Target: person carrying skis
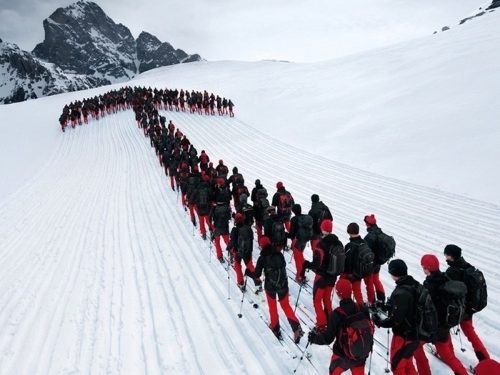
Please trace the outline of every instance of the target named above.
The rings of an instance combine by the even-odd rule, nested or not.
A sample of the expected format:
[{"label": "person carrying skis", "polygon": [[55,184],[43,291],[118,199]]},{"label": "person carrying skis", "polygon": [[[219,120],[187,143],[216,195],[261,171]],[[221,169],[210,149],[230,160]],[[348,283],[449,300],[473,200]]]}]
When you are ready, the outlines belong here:
[{"label": "person carrying skis", "polygon": [[259,179],[255,179],[255,186],[252,190],[251,195],[251,199],[253,203],[255,220],[257,235],[259,240],[263,235],[263,222],[267,219],[268,215],[267,210],[270,205],[269,203],[267,190],[264,188]]},{"label": "person carrying skis", "polygon": [[282,217],[277,215],[275,206],[269,206],[267,210],[268,218],[264,222],[264,235],[268,237],[271,241],[273,246],[279,250],[283,250],[286,244],[286,233]]},{"label": "person carrying skis", "polygon": [[395,247],[395,243],[392,237],[386,235],[378,225],[374,214],[364,216],[364,221],[366,225],[367,234],[364,239],[375,255],[372,277],[373,285],[375,289],[376,299],[381,302],[385,302],[385,291],[379,276],[381,265],[385,264],[394,255]]},{"label": "person carrying skis", "polygon": [[273,197],[272,202],[272,206],[277,207],[277,214],[282,218],[286,229],[288,233],[290,230],[290,219],[292,211],[292,207],[295,202],[291,194],[285,188],[282,182],[280,180],[276,185],[277,190]]},{"label": "person carrying skis", "polygon": [[312,204],[310,209],[309,214],[313,219],[313,236],[311,239],[311,247],[314,251],[314,249],[322,237],[322,232],[320,228],[322,220],[333,220],[332,214],[327,206],[322,202],[317,194],[313,194],[311,197]]},{"label": "person carrying skis", "polygon": [[[421,258],[421,265],[426,277],[423,286],[428,290],[437,311],[438,322],[435,345],[437,355],[443,362],[449,366],[456,375],[465,375],[469,373],[455,355],[450,334],[450,326],[446,324],[449,318],[448,303],[449,299],[444,289],[445,284],[449,280],[444,273],[439,271],[439,260],[435,255],[427,254]],[[430,367],[424,349],[425,341],[420,341],[419,346],[414,354],[419,375],[431,375]],[[466,286],[462,282],[464,290],[464,298],[465,296]]]},{"label": "person carrying skis", "polygon": [[247,269],[245,274],[255,279],[260,277],[263,271],[265,279],[264,284],[270,317],[270,322],[269,327],[276,337],[280,340],[282,339],[278,313],[277,308],[277,298],[293,331],[295,344],[299,342],[303,334],[301,326],[289,302],[289,296],[288,279],[286,271],[286,262],[282,253],[271,244],[271,240],[267,236],[263,236],[259,241],[259,246],[261,250],[254,272]]},{"label": "person carrying skis", "polygon": [[407,272],[407,266],[405,262],[399,259],[394,259],[389,264],[389,272],[392,278],[396,283],[396,287],[391,295],[387,304],[383,309],[388,311],[388,318],[382,319],[378,313],[373,315],[373,322],[377,327],[388,328],[392,328],[393,335],[390,347],[390,361],[393,374],[398,375],[418,375],[413,363],[413,359],[414,353],[419,344],[417,324],[417,310],[416,291],[420,284],[411,276]]},{"label": "person carrying skis", "polygon": [[[238,287],[244,292],[245,285],[241,264],[242,259],[247,269],[251,272],[255,271],[255,269],[252,258],[253,246],[253,232],[250,226],[244,223],[244,218],[241,213],[237,213],[234,217],[235,226],[231,229],[230,240],[227,249],[235,271]],[[261,282],[260,278],[253,278],[256,287],[258,292],[262,291]]]},{"label": "person carrying skis", "polygon": [[231,210],[228,203],[221,201],[217,201],[216,205],[212,209],[210,215],[210,219],[213,224],[213,232],[211,236],[211,239],[214,243],[217,258],[221,263],[225,263],[224,262],[220,240],[221,235],[226,245],[229,243],[229,222],[231,218]]},{"label": "person carrying skis", "polygon": [[301,208],[300,204],[294,204],[292,209],[294,216],[291,220],[290,230],[287,236],[292,239],[291,249],[292,248],[296,269],[296,281],[300,284],[306,282],[303,269],[304,257],[303,253],[307,242],[311,239],[313,231],[313,219],[308,215],[303,215],[301,212]]},{"label": "person carrying skis", "polygon": [[361,281],[364,280],[366,286],[368,302],[371,304],[375,304],[375,296],[372,279],[374,255],[369,247],[359,234],[359,225],[356,223],[350,223],[347,228],[350,242],[345,247],[345,252],[346,258],[344,272],[341,277],[349,279],[352,283],[354,298],[358,304],[364,304],[363,297],[361,290]]},{"label": "person carrying skis", "polygon": [[332,310],[332,292],[338,276],[343,272],[345,257],[344,248],[342,243],[335,234],[332,233],[333,229],[333,221],[326,219],[321,222],[322,237],[318,244],[313,250],[313,258],[312,262],[306,260],[304,263],[304,270],[309,269],[313,270],[316,274],[313,287],[313,301],[316,314],[316,324],[315,328],[316,332],[323,332],[326,328],[328,316]]},{"label": "person carrying skis", "polygon": [[[337,283],[335,287],[336,292],[340,300],[339,307],[335,308],[329,315],[328,324],[326,330],[322,332],[311,330],[308,335],[309,343],[319,345],[328,345],[335,340],[332,350],[333,351],[329,368],[329,375],[339,375],[350,369],[353,375],[364,375],[365,363],[372,349],[374,328],[368,309],[364,306],[357,305],[352,299],[352,287],[350,282],[345,279],[340,279]],[[353,332],[356,329],[356,335],[349,335],[349,331]],[[355,324],[357,328],[353,328]]]},{"label": "person carrying skis", "polygon": [[473,315],[483,309],[487,303],[487,298],[486,283],[482,273],[470,264],[466,262],[462,255],[462,249],[455,244],[448,244],[444,249],[444,253],[446,261],[449,267],[446,271],[446,275],[452,280],[463,281],[467,287],[466,306],[464,318],[460,324],[460,328],[471,344],[479,361],[491,358],[489,353],[481,340],[475,331],[473,323]]}]

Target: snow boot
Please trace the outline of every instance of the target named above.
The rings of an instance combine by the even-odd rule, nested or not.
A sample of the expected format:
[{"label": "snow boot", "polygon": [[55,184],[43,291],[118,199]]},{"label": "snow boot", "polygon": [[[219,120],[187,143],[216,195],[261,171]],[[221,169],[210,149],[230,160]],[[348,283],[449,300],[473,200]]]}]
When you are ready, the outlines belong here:
[{"label": "snow boot", "polygon": [[300,326],[293,332],[294,334],[294,340],[295,344],[298,344],[300,342],[301,338],[304,334],[304,333]]}]

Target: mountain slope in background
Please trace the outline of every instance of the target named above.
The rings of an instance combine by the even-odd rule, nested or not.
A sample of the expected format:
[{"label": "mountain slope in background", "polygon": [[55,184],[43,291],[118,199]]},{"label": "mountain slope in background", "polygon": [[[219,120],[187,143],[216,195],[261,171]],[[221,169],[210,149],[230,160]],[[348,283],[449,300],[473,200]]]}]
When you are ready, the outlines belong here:
[{"label": "mountain slope in background", "polygon": [[1,81],[0,86],[0,103],[11,103],[58,93],[83,89],[129,80],[137,74],[156,67],[202,60],[198,54],[190,55],[180,49],[175,49],[168,43],[161,43],[154,35],[143,32],[136,41],[128,28],[121,24],[117,24],[95,3],[88,1],[79,1],[64,8],[59,8],[48,18],[44,20],[45,40],[37,45],[31,54],[21,50],[14,44],[1,43],[0,58]]}]

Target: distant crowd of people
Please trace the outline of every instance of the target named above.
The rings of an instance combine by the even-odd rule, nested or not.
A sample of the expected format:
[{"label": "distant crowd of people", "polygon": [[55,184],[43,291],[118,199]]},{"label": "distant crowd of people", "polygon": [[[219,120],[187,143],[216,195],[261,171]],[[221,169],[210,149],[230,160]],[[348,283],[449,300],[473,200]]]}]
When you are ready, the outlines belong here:
[{"label": "distant crowd of people", "polygon": [[173,89],[161,89],[141,87],[124,87],[117,90],[112,90],[106,93],[89,98],[72,102],[64,106],[59,121],[63,133],[69,124],[74,129],[77,125],[88,124],[89,118],[98,119],[108,114],[116,113],[119,110],[130,109],[145,99],[157,110],[178,111],[209,115],[215,115],[216,113],[220,116],[227,115],[234,118],[234,104],[231,99],[227,99],[206,91],[201,92],[195,91]]},{"label": "distant crowd of people", "polygon": [[[305,332],[290,302],[289,279],[303,288],[307,283],[306,270],[314,272],[312,283],[312,299],[316,322],[308,334],[308,344],[326,345],[334,343],[329,372],[336,375],[348,370],[355,375],[364,374],[366,361],[373,349],[375,327],[391,329],[393,334],[387,362],[393,374],[430,375],[431,371],[426,353],[434,355],[445,363],[455,374],[466,375],[470,370],[455,356],[450,331],[461,331],[472,345],[479,363],[476,368],[477,375],[500,373],[495,362],[474,329],[473,316],[487,306],[486,280],[482,272],[464,259],[461,248],[453,244],[446,245],[441,253],[448,267],[443,273],[438,258],[433,254],[422,254],[421,265],[425,280],[422,285],[410,275],[405,261],[395,258],[397,241],[381,229],[374,214],[366,215],[362,220],[367,233],[362,237],[359,223],[351,222],[346,229],[350,241],[344,245],[334,232],[333,211],[315,194],[311,194],[310,209],[306,212],[281,181],[277,182],[272,197],[259,178],[249,189],[242,173],[236,166],[231,169],[220,159],[215,165],[205,150],[198,151],[178,126],[161,115],[160,110],[176,108],[176,93],[140,88],[125,88],[102,96],[96,102],[115,103],[103,106],[106,113],[129,108],[133,109],[138,127],[149,140],[169,181],[170,188],[180,195],[180,201],[203,240],[213,243],[215,256],[224,267],[228,263],[233,266],[237,285],[244,294],[249,289],[248,278],[253,281],[255,293],[265,292],[270,316],[268,326],[278,339],[283,340],[277,307],[279,303],[293,332],[291,339],[298,345]],[[386,264],[395,286],[389,298],[379,276],[382,265]],[[291,252],[295,268],[287,267],[284,252]],[[339,306],[333,308],[332,297],[334,289],[339,298]],[[256,241],[261,251],[255,263],[253,252]],[[303,257],[307,245],[312,249],[312,259]],[[200,96],[203,104],[207,96],[206,92]],[[362,291],[362,284],[366,289],[366,300]]]}]

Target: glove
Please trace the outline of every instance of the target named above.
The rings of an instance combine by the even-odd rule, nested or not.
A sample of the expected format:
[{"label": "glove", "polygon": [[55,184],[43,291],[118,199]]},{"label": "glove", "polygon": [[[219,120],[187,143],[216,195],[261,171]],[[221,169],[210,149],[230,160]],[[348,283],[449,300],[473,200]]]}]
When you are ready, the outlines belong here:
[{"label": "glove", "polygon": [[381,317],[377,314],[374,314],[372,317],[373,323],[378,327],[380,327],[382,322],[382,321]]},{"label": "glove", "polygon": [[379,310],[383,312],[388,312],[389,310],[389,306],[383,302],[382,301],[378,301],[375,303],[375,307]]},{"label": "glove", "polygon": [[311,330],[308,334],[308,341],[309,343],[313,343],[317,336],[317,333],[313,330]]},{"label": "glove", "polygon": [[247,276],[251,277],[251,273],[249,269],[245,269],[244,275]]},{"label": "glove", "polygon": [[306,269],[310,269],[311,267],[311,262],[310,262],[306,260],[305,260],[303,264],[303,270],[305,271]]}]

